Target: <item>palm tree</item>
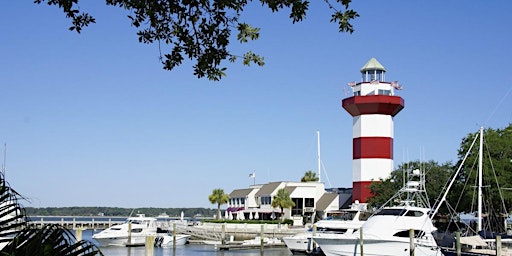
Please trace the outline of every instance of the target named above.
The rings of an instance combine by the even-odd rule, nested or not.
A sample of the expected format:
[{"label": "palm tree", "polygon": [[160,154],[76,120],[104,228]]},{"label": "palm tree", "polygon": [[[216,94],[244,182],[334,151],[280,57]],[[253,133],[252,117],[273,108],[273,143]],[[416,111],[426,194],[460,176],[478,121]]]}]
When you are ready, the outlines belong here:
[{"label": "palm tree", "polygon": [[225,204],[229,201],[229,195],[224,193],[224,190],[219,188],[215,189],[214,189],[211,195],[209,195],[209,201],[213,204],[217,204],[217,219],[220,219],[221,217],[220,205]]},{"label": "palm tree", "polygon": [[287,208],[294,207],[295,203],[291,200],[289,192],[284,188],[281,188],[273,198],[271,205],[274,209],[275,208],[279,207],[281,210],[281,218],[283,218],[284,209]]},{"label": "palm tree", "polygon": [[94,255],[103,255],[97,246],[89,241],[77,241],[72,232],[64,227],[57,225],[46,225],[40,228],[35,228],[31,226],[26,216],[25,209],[19,204],[18,199],[25,199],[12,188],[5,180],[3,174],[0,174],[0,255],[18,255],[22,256],[29,255],[57,256]]},{"label": "palm tree", "polygon": [[301,180],[301,182],[306,182],[319,181],[319,177],[316,176],[316,173],[310,170],[308,170],[304,175]]}]

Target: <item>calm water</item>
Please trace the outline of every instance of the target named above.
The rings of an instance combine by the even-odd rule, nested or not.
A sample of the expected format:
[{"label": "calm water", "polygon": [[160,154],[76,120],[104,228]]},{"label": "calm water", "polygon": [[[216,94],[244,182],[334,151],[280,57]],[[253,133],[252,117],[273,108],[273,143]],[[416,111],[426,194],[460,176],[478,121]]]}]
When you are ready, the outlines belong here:
[{"label": "calm water", "polygon": [[[280,248],[270,248],[266,249],[261,253],[259,249],[251,250],[239,250],[221,251],[215,250],[214,245],[202,245],[188,244],[186,245],[178,246],[175,248],[154,248],[154,256],[228,256],[259,256],[263,255],[272,256],[290,256],[292,255],[286,247]],[[110,247],[100,247],[103,254],[107,256],[145,256],[145,247]],[[92,238],[93,230],[84,230],[82,234],[84,240],[89,240],[96,243]]]}]

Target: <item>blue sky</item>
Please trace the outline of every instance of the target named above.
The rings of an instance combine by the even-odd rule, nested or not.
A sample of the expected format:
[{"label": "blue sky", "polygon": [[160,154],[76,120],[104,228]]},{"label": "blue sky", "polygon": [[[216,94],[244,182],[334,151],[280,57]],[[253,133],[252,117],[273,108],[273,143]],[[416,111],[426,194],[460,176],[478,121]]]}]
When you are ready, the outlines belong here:
[{"label": "blue sky", "polygon": [[65,206],[160,207],[217,207],[208,201],[208,196],[214,188],[222,188],[227,193],[253,184],[248,173],[256,172],[256,184],[277,181],[298,181],[307,170],[317,170],[316,131],[321,133],[322,180],[329,187],[350,187],[352,180],[352,117],[341,108],[341,100],[348,96],[346,82],[360,80],[359,69],[373,56],[387,68],[387,81],[398,80],[405,89],[397,92],[405,101],[405,109],[395,117],[394,165],[411,160],[455,161],[461,139],[480,127],[503,128],[512,122],[512,94],[510,16],[512,1],[391,1],[355,1],[352,7],[362,15],[353,22],[356,31],[352,34],[339,34],[336,24],[329,23],[330,13],[324,1],[312,1],[310,11],[304,22],[292,24],[287,12],[273,13],[254,2],[242,17],[245,21],[261,28],[260,40],[243,45],[233,42],[231,50],[237,54],[252,50],[264,56],[266,65],[262,67],[226,63],[228,76],[217,83],[195,78],[188,62],[172,72],[162,70],[157,45],[141,45],[124,12],[98,3],[81,5],[98,20],[80,34],[68,31],[70,23],[57,8],[25,1],[9,1],[0,8],[0,106],[1,110],[0,142],[7,144],[6,177],[11,186],[31,200],[23,204],[34,207]]}]

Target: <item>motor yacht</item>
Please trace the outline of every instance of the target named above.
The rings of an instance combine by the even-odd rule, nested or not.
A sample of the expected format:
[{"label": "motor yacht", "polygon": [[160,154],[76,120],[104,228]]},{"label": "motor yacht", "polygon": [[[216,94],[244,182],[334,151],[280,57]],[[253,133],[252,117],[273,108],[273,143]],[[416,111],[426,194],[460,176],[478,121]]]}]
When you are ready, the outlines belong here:
[{"label": "motor yacht", "polygon": [[302,233],[299,233],[292,236],[283,237],[282,239],[285,244],[292,254],[321,254],[319,246],[312,240],[313,234],[318,234],[325,233],[332,234],[330,233],[342,234],[347,232],[351,233],[360,228],[364,222],[366,210],[362,208],[359,202],[355,202],[349,209],[344,209],[335,213],[331,213],[329,217],[318,221],[313,224],[313,227]]},{"label": "motor yacht", "polygon": [[[424,174],[418,170],[413,170],[409,178],[418,177],[419,180],[409,180],[405,186],[401,189],[382,207],[366,220],[359,230],[351,233],[347,232],[343,234],[318,234],[313,236],[313,240],[318,244],[324,254],[328,256],[351,255],[351,256],[362,255],[398,256],[402,255],[431,256],[438,256],[442,255],[441,251],[436,242],[432,234],[436,229],[429,214],[431,210],[425,190]],[[399,205],[394,205],[397,201]]]},{"label": "motor yacht", "polygon": [[138,214],[137,216],[128,218],[124,223],[113,226],[93,235],[92,238],[98,242],[102,246],[144,246],[146,242],[147,237],[154,237],[154,246],[160,246],[162,247],[176,245],[182,245],[188,242],[190,235],[176,235],[175,239],[172,234],[164,230],[160,230],[158,227],[156,218],[147,217],[143,214]]}]

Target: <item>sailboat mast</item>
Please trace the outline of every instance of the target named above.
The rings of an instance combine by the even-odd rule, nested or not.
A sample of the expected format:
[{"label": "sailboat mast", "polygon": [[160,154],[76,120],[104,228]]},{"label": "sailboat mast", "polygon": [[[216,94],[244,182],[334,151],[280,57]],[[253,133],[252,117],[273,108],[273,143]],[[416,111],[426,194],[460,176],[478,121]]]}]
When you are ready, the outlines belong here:
[{"label": "sailboat mast", "polygon": [[318,162],[318,178],[319,180],[317,181],[321,182],[321,166],[320,149],[320,133],[321,132],[317,131],[317,146]]},{"label": "sailboat mast", "polygon": [[5,181],[6,169],[6,143],[4,143],[3,159],[2,168],[2,177]]},{"label": "sailboat mast", "polygon": [[482,172],[483,166],[482,168],[483,162],[482,164],[483,158],[483,127],[481,127],[480,130],[480,143],[479,150],[478,171],[478,213],[477,231],[481,231],[482,229],[482,196],[483,198],[482,189]]}]

